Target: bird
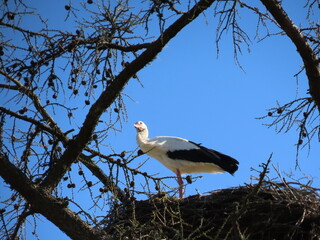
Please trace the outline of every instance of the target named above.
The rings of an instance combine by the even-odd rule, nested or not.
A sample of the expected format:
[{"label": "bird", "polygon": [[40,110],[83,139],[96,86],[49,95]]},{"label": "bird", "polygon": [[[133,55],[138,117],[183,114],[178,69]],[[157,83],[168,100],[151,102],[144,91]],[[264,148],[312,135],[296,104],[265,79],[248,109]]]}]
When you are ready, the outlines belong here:
[{"label": "bird", "polygon": [[235,159],[229,156],[212,149],[204,147],[200,144],[179,137],[163,136],[159,136],[151,138],[148,138],[149,134],[147,126],[143,121],[139,121],[134,124],[137,132],[136,140],[139,147],[142,152],[162,163],[166,167],[172,171],[177,175],[177,181],[179,185],[179,197],[183,198],[184,193],[183,182],[181,174],[188,173],[222,173],[227,172],[233,175],[238,169],[239,162]]}]

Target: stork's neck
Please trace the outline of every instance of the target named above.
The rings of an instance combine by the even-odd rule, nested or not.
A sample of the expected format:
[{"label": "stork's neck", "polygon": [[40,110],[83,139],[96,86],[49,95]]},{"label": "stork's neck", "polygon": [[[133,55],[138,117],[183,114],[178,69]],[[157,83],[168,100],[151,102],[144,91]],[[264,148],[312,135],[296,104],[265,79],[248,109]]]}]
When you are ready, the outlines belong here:
[{"label": "stork's neck", "polygon": [[141,147],[141,145],[143,145],[147,143],[148,139],[148,131],[149,130],[145,129],[144,130],[137,132],[137,137],[136,137],[138,145]]}]

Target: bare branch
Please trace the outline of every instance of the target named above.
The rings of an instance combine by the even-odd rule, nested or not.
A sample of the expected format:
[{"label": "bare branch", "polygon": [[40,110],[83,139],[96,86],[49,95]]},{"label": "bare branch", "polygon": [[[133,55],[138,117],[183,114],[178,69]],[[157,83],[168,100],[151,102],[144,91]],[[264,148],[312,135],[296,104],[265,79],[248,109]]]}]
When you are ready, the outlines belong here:
[{"label": "bare branch", "polygon": [[43,214],[48,219],[52,222],[64,232],[72,239],[105,239],[102,232],[92,228],[77,215],[69,209],[63,203],[52,196],[41,187],[33,183],[16,167],[10,162],[6,156],[0,154],[0,174],[7,183],[24,197],[30,204],[34,212]]},{"label": "bare branch", "polygon": [[41,104],[40,100],[36,94],[31,90],[27,88],[23,85],[16,79],[7,73],[2,69],[0,69],[0,74],[4,76],[14,83],[18,88],[18,90],[22,93],[26,95],[32,100],[34,105],[37,110],[42,116],[44,120],[48,123],[50,127],[59,133],[59,135],[63,135],[62,131],[61,130],[53,119]]},{"label": "bare branch", "polygon": [[124,202],[128,201],[128,196],[126,196],[125,192],[119,188],[120,187],[116,185],[109,176],[108,176],[92,161],[90,157],[86,156],[83,154],[80,155],[80,160],[92,173],[93,174],[105,185],[110,192],[112,192],[115,198],[121,200],[119,201]]},{"label": "bare branch", "polygon": [[314,52],[307,40],[303,34],[299,29],[292,21],[283,9],[281,5],[278,1],[274,0],[261,0],[261,1],[273,16],[277,22],[286,33],[291,40],[295,45],[303,61],[305,66],[306,72],[309,82],[309,87],[310,87],[309,91],[312,98],[315,102],[320,113],[320,76],[319,59]]}]

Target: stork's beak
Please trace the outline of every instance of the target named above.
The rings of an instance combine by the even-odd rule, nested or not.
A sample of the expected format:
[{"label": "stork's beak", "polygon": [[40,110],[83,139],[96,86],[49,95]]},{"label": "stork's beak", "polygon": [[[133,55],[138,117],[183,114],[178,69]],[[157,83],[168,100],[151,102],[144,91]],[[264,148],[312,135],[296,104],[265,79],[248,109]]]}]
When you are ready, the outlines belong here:
[{"label": "stork's beak", "polygon": [[134,124],[134,127],[138,130],[136,131],[140,132],[144,129],[138,124]]}]

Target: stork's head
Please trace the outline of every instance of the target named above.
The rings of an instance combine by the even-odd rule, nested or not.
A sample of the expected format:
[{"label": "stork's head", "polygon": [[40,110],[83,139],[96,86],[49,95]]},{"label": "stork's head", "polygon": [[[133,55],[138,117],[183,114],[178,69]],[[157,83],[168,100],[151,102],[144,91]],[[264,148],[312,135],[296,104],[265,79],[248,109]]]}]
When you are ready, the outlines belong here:
[{"label": "stork's head", "polygon": [[147,127],[144,122],[140,121],[139,121],[135,123],[134,126],[136,128],[137,132],[142,132],[148,129],[147,128]]}]

